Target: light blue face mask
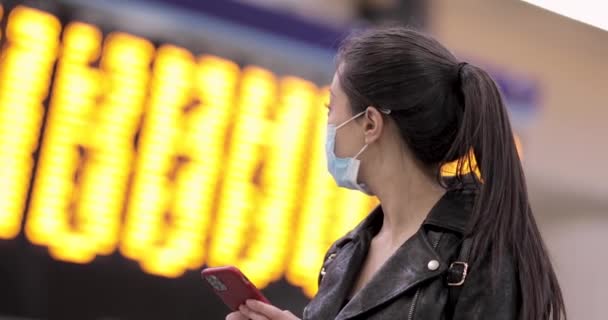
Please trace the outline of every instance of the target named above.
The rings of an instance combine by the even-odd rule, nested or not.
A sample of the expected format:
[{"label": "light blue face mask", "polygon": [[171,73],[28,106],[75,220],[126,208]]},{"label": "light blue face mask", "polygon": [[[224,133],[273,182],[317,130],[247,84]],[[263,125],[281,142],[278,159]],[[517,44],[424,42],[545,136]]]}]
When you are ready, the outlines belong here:
[{"label": "light blue face mask", "polygon": [[335,138],[337,130],[366,112],[364,111],[356,115],[339,125],[328,124],[327,128],[326,145],[325,143],[327,160],[328,166],[328,170],[338,185],[338,186],[354,190],[358,190],[371,196],[371,192],[365,185],[357,182],[360,164],[359,155],[369,146],[366,143],[359,152],[354,157],[340,158],[335,155]]},{"label": "light blue face mask", "polygon": [[[357,114],[339,125],[328,124],[327,128],[326,145],[326,154],[328,165],[328,170],[338,185],[338,186],[354,190],[358,190],[368,195],[372,195],[372,193],[364,183],[358,183],[358,176],[360,165],[360,160],[356,159],[365,151],[369,144],[365,144],[359,152],[353,157],[340,158],[335,155],[335,138],[337,130],[365,113],[364,111]],[[380,109],[381,112],[387,115],[391,113],[391,110]]]}]

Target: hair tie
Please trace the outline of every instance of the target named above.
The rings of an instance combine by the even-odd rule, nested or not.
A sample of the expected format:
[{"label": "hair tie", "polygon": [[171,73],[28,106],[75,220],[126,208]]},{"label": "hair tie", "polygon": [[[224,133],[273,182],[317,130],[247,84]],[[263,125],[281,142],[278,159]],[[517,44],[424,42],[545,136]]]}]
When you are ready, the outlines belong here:
[{"label": "hair tie", "polygon": [[464,101],[465,99],[464,94],[462,90],[462,83],[463,81],[462,76],[463,68],[469,63],[465,62],[461,62],[456,65],[456,78],[454,83],[457,89],[456,93],[462,109],[464,109]]},{"label": "hair tie", "polygon": [[462,70],[467,64],[468,66],[468,63],[466,62],[461,62],[457,64],[457,73],[456,73],[459,78],[460,78]]}]

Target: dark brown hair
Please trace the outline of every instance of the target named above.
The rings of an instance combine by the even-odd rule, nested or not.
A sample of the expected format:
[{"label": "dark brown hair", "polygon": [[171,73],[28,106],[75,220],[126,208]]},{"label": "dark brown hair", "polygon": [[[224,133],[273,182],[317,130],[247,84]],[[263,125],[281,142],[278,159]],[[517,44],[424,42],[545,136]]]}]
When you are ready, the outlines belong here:
[{"label": "dark brown hair", "polygon": [[391,114],[406,144],[421,163],[437,168],[437,176],[441,184],[448,187],[441,177],[440,168],[446,163],[458,160],[456,179],[463,181],[472,161],[465,161],[472,153],[481,177],[474,178],[478,191],[467,234],[473,238],[471,256],[473,264],[487,258],[491,262],[493,274],[499,274],[503,257],[512,257],[518,273],[521,303],[520,318],[526,320],[551,319],[566,319],[565,308],[560,288],[530,207],[523,170],[516,147],[507,111],[498,88],[486,71],[473,65],[459,62],[455,56],[432,37],[405,27],[384,27],[365,31],[349,36],[341,46],[338,56],[340,83],[349,100],[354,115],[371,106],[392,110]]}]

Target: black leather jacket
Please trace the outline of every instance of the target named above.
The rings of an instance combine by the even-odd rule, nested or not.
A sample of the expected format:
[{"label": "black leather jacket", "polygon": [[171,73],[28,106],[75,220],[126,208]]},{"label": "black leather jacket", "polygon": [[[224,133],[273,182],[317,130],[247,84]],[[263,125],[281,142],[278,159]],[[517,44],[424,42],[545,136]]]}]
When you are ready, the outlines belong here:
[{"label": "black leather jacket", "polygon": [[[377,208],[352,231],[334,243],[327,252],[320,278],[319,292],[304,310],[303,320],[354,319],[456,319],[460,320],[493,319],[517,319],[521,303],[516,269],[509,257],[504,257],[501,272],[494,277],[494,286],[492,286],[489,262],[468,267],[464,283],[460,286],[448,286],[447,281],[454,283],[454,272],[459,268],[450,269],[450,264],[462,257],[462,238],[472,207],[473,193],[461,190],[447,192],[432,209],[419,230],[396,251],[366,285],[349,301],[345,300],[365,259],[371,240],[381,226],[383,213],[381,207]],[[462,278],[463,274],[456,272],[456,278]],[[446,279],[449,272],[451,279]]]}]

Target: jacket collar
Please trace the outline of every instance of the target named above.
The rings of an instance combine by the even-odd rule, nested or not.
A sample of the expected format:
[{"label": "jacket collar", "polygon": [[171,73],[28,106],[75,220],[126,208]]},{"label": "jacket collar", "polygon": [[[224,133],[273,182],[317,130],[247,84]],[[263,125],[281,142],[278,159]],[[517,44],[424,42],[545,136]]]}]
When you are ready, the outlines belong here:
[{"label": "jacket collar", "polygon": [[422,226],[433,226],[449,230],[450,231],[455,232],[462,236],[466,234],[475,199],[475,191],[471,189],[459,189],[447,191],[431,210],[424,221]]},{"label": "jacket collar", "polygon": [[[311,304],[312,310],[316,309],[315,318],[324,319],[334,318],[338,320],[350,319],[378,306],[409,290],[413,290],[419,283],[442,274],[447,268],[447,262],[439,256],[434,247],[438,244],[435,240],[431,241],[422,227],[416,234],[402,244],[378,271],[366,286],[360,290],[344,308],[340,310],[342,303],[347,296],[365,260],[371,240],[381,226],[383,215],[382,209],[379,205],[351,232],[342,239],[343,244],[323,280],[318,294]],[[447,191],[431,210],[422,226],[434,226],[464,235],[471,206],[471,197],[460,191]],[[432,260],[438,260],[439,268],[435,270],[429,270],[428,263]]]}]

